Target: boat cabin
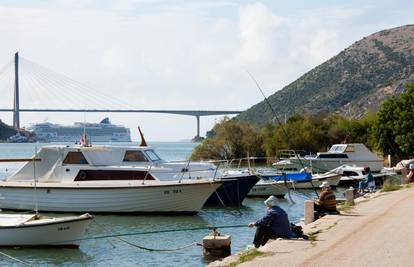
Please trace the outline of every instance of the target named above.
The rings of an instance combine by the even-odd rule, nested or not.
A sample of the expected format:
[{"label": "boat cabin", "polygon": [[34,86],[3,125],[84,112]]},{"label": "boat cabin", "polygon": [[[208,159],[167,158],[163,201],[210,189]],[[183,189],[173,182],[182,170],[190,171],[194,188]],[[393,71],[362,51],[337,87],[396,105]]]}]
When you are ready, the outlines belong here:
[{"label": "boat cabin", "polygon": [[361,160],[382,160],[378,156],[369,150],[364,144],[358,143],[352,144],[336,144],[331,147],[327,152],[318,152],[316,158],[323,159],[338,159]]}]

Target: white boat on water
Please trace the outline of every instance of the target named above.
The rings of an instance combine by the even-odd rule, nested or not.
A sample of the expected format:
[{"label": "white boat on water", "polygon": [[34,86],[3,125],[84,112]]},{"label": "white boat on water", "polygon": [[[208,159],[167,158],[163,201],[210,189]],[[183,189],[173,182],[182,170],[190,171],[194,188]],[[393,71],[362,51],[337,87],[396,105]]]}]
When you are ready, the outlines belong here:
[{"label": "white boat on water", "polygon": [[273,174],[269,172],[269,173],[260,175],[267,180],[272,180],[277,182],[281,186],[285,186],[285,183],[287,183],[288,187],[292,189],[307,189],[318,188],[323,182],[327,181],[330,185],[330,186],[334,188],[338,186],[341,176],[340,174],[335,173],[313,174],[305,172],[291,172],[286,173],[274,172]]},{"label": "white boat on water", "polygon": [[364,167],[370,167],[372,172],[379,172],[384,166],[383,159],[372,152],[363,144],[357,143],[353,144],[336,144],[331,147],[328,152],[320,152],[315,156],[291,157],[281,162],[272,165],[278,169],[290,168],[288,169],[296,168],[298,171],[304,167],[310,167],[314,173],[320,173],[327,172],[342,165],[354,165]]},{"label": "white boat on water", "polygon": [[53,218],[35,214],[6,214],[0,213],[0,247],[53,246],[74,247],[78,247],[81,239],[84,235],[87,227],[93,218],[93,216],[86,214],[78,216],[54,217]]},{"label": "white boat on water", "polygon": [[[341,175],[341,177],[339,185],[342,186],[352,186],[357,187],[360,181],[364,179],[366,177],[366,173],[364,171],[364,167],[357,166],[353,165],[343,165],[339,167],[330,171],[329,173],[336,173]],[[372,173],[373,176],[377,185],[382,185],[384,181],[384,178],[397,174],[391,171],[382,171],[378,173]]]},{"label": "white boat on water", "polygon": [[284,197],[288,190],[288,187],[283,183],[278,182],[273,180],[266,180],[262,179],[254,185],[254,186],[250,191],[248,194],[248,197],[264,197],[273,195],[280,198]]},{"label": "white boat on water", "polygon": [[[199,179],[178,179],[167,181],[162,181],[156,176],[161,173],[168,173],[168,169],[164,167],[126,166],[120,165],[117,157],[123,158],[127,155],[119,154],[121,150],[113,150],[105,146],[56,145],[42,147],[35,160],[26,162],[22,168],[6,180],[0,182],[0,208],[16,210],[32,210],[34,206],[33,199],[36,193],[38,211],[113,213],[179,213],[194,214],[198,212],[213,192],[222,185],[222,182]],[[36,189],[34,189],[34,182],[36,178]]]}]

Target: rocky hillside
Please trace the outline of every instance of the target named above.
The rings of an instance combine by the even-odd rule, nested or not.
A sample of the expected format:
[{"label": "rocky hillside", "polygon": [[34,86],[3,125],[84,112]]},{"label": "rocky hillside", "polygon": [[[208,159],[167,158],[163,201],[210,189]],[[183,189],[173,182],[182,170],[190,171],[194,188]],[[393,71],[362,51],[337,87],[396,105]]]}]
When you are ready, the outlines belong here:
[{"label": "rocky hillside", "polygon": [[[386,99],[392,96],[401,94],[405,89],[406,83],[414,83],[414,25],[408,25],[375,33],[358,41],[334,57],[305,74],[295,81],[269,97],[269,101],[280,116],[286,113],[289,116],[296,113],[306,113],[315,114],[323,112],[335,112],[352,117],[362,117],[368,110],[376,111],[381,103]],[[238,119],[262,124],[268,121],[273,117],[266,103],[262,101],[239,115]]]},{"label": "rocky hillside", "polygon": [[0,141],[4,141],[11,136],[16,134],[17,132],[14,128],[4,123],[0,120]]}]

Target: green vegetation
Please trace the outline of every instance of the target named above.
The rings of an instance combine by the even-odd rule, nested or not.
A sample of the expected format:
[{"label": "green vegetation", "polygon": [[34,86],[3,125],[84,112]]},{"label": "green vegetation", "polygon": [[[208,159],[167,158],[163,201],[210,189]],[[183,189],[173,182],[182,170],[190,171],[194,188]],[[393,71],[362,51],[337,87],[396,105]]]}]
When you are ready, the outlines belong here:
[{"label": "green vegetation", "polygon": [[377,121],[374,125],[373,130],[373,136],[376,141],[376,147],[385,154],[390,154],[399,158],[409,158],[414,156],[414,85],[408,85],[408,91],[399,97],[394,97],[384,102],[377,114]]},{"label": "green vegetation", "polygon": [[338,206],[337,210],[341,212],[348,212],[354,208],[355,204],[353,203],[351,203],[347,201],[345,201],[345,202],[339,205]]},{"label": "green vegetation", "polygon": [[260,251],[256,249],[251,249],[244,252],[242,253],[239,258],[237,262],[231,263],[227,266],[230,267],[234,267],[244,262],[250,261],[259,256],[262,256],[271,255],[271,253],[265,253]]},{"label": "green vegetation", "polygon": [[389,183],[385,183],[382,188],[381,191],[382,192],[386,192],[395,191],[401,189],[401,185],[397,184]]},{"label": "green vegetation", "polygon": [[247,157],[248,155],[253,156],[263,156],[264,154],[261,147],[263,142],[260,134],[260,130],[252,125],[245,122],[240,122],[235,120],[231,120],[226,117],[215,125],[213,129],[209,134],[210,137],[207,137],[194,151],[191,157],[193,159],[230,159]]},{"label": "green vegetation", "polygon": [[414,110],[413,106],[414,100],[414,85],[407,85],[408,90],[399,97],[394,97],[384,102],[377,114],[370,113],[359,119],[352,119],[335,114],[305,115],[296,115],[289,118],[283,126],[289,138],[289,143],[280,125],[268,124],[262,127],[235,119],[226,118],[216,124],[208,136],[193,152],[191,159],[229,159],[244,158],[249,156],[262,157],[278,157],[278,150],[289,149],[304,150],[308,153],[315,153],[319,151],[326,151],[332,144],[344,142],[349,143],[363,143],[371,149],[379,151],[384,155],[390,154],[394,158],[401,158],[414,157],[414,118]]},{"label": "green vegetation", "polygon": [[226,118],[215,125],[212,131],[215,134],[211,134],[194,150],[191,159],[226,159],[243,158],[249,156],[261,157],[262,156],[273,157],[278,156],[277,151],[283,149],[299,149],[314,153],[326,150],[332,143],[339,143],[346,140],[348,142],[361,142],[369,145],[371,143],[369,131],[376,116],[367,116],[359,120],[349,119],[336,115],[326,115],[320,116],[295,116],[289,119],[284,126],[287,133],[290,139],[290,147],[287,141],[281,127],[276,125],[267,125],[261,129],[245,122],[241,122],[237,120],[230,120]]}]

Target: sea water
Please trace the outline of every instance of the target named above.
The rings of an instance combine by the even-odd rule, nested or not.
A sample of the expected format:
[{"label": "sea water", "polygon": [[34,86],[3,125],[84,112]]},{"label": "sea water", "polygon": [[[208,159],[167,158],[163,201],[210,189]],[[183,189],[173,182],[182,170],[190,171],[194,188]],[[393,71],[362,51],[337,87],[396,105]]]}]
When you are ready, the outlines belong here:
[{"label": "sea water", "polygon": [[[37,266],[181,266],[204,266],[208,263],[203,257],[202,248],[194,245],[184,249],[170,252],[147,251],[127,244],[115,238],[83,240],[79,249],[42,248],[24,248],[0,249],[0,251]],[[232,253],[245,249],[247,245],[251,244],[254,234],[254,230],[247,227],[248,223],[261,218],[265,213],[264,198],[247,198],[243,203],[243,207],[215,207],[203,208],[198,215],[190,216],[111,215],[97,215],[88,228],[87,236],[143,232],[174,229],[186,229],[222,225],[236,225],[245,224],[246,228],[232,228],[218,229],[223,234],[228,234],[232,236]],[[209,230],[189,230],[185,231],[126,236],[122,238],[135,245],[157,249],[172,249],[182,247],[195,242],[201,242],[203,236],[209,234]],[[185,142],[152,142],[152,144],[163,159],[170,160],[187,160],[196,144]],[[312,190],[307,191],[291,191],[291,198],[280,199],[279,204],[289,215],[290,220],[294,222],[300,220],[303,216],[303,204],[305,200],[316,197]],[[45,144],[0,144],[0,158],[21,158],[30,157]],[[0,163],[0,180],[12,175],[23,163]],[[0,266],[20,265],[0,255]],[[51,216],[64,216],[65,214],[46,213]]]}]

